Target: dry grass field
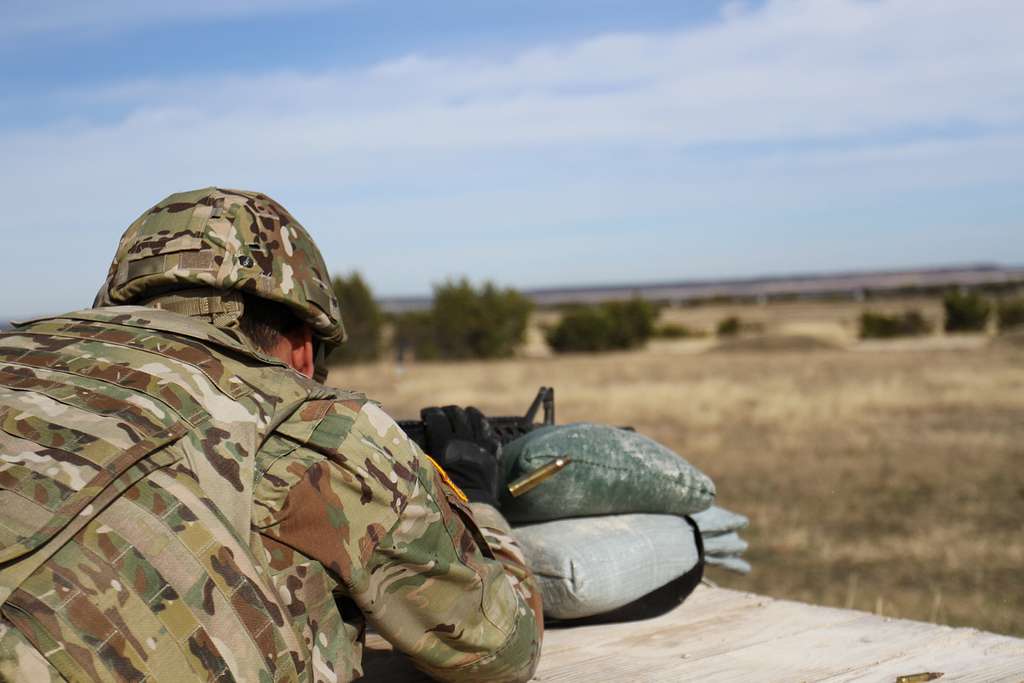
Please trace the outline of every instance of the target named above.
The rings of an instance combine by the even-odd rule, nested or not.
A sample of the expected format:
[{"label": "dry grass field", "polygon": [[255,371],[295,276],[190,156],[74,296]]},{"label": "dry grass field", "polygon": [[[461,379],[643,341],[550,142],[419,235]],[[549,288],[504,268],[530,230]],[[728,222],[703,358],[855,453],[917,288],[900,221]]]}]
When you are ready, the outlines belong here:
[{"label": "dry grass field", "polygon": [[[806,305],[750,307],[738,311],[746,320],[761,316],[767,332],[833,337],[837,348],[820,350],[759,350],[756,342],[728,353],[712,350],[713,340],[657,342],[641,352],[526,358],[499,362],[419,363],[398,370],[389,363],[335,369],[331,383],[367,392],[397,418],[415,417],[421,406],[446,403],[473,404],[490,414],[521,414],[539,385],[556,386],[559,422],[582,420],[631,425],[678,451],[714,478],[722,505],[749,515],[752,524],[745,534],[754,571],[748,578],[711,568],[708,577],[721,584],[775,596],[1024,636],[1024,346],[991,345],[986,337],[941,337],[868,344],[853,344],[851,308]],[[700,325],[687,310],[669,312],[691,325]],[[723,312],[694,309],[712,321]]]}]

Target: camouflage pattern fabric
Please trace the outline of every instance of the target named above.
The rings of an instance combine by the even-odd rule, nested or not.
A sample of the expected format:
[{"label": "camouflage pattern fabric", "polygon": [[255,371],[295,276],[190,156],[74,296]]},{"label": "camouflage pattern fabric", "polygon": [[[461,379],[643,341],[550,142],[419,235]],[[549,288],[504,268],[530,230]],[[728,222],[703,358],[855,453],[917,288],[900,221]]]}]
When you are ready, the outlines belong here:
[{"label": "camouflage pattern fabric", "polygon": [[447,681],[528,680],[537,664],[541,636],[536,586],[501,516],[492,509],[470,510],[444,485],[425,456],[378,406],[357,394],[330,390],[253,350],[228,331],[167,311],[127,306],[84,311],[28,323],[0,337],[0,595],[5,598],[0,623],[0,676],[17,680],[137,680],[346,681],[359,677],[362,636],[369,623],[434,678]]},{"label": "camouflage pattern fabric", "polygon": [[6,620],[0,618],[0,681],[30,681],[34,683],[57,683],[65,680],[60,674],[24,636]]},{"label": "camouflage pattern fabric", "polygon": [[[339,303],[333,291],[324,259],[307,231],[279,203],[261,193],[212,187],[170,195],[140,216],[123,234],[105,282],[96,296],[94,307],[141,303],[165,292],[200,288],[222,292],[241,291],[289,306],[329,347],[345,340]],[[204,302],[194,302],[198,313]]]}]

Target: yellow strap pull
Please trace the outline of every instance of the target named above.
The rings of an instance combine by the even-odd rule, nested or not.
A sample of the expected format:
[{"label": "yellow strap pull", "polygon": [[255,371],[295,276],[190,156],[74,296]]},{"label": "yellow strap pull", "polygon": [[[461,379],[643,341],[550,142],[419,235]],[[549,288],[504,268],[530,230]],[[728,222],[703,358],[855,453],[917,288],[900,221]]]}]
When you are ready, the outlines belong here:
[{"label": "yellow strap pull", "polygon": [[463,503],[469,503],[468,499],[462,490],[453,482],[445,471],[431,456],[424,454],[439,474],[444,483],[448,485]]}]

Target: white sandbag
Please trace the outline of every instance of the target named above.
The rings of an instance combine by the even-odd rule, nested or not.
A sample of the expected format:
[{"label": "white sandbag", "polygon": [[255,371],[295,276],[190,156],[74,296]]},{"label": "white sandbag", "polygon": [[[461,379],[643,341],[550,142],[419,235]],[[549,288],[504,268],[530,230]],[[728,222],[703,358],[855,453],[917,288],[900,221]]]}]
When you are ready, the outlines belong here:
[{"label": "white sandbag", "polygon": [[749,574],[752,568],[749,562],[737,556],[713,556],[707,555],[705,559],[706,564],[717,566],[742,574]]},{"label": "white sandbag", "polygon": [[698,553],[692,528],[684,518],[672,515],[629,514],[564,519],[518,527],[513,530],[540,585],[546,615],[562,619],[575,619],[607,612],[632,602],[683,575],[698,564]]},{"label": "white sandbag", "polygon": [[748,549],[748,543],[744,540],[735,532],[730,533],[703,537],[705,552],[708,556],[739,556]]},{"label": "white sandbag", "polygon": [[705,538],[737,531],[747,527],[749,523],[748,517],[717,506],[712,506],[706,510],[691,515],[691,517],[698,526]]}]

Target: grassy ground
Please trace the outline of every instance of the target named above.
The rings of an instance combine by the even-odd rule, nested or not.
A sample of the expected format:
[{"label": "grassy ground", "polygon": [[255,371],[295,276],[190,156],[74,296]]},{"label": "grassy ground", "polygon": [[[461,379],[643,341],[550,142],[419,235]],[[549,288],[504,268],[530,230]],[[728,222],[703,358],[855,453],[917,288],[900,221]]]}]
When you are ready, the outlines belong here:
[{"label": "grassy ground", "polygon": [[[683,454],[716,480],[721,504],[751,517],[747,538],[754,571],[748,578],[711,568],[708,576],[721,584],[775,596],[1024,636],[1024,392],[1024,348],[988,346],[985,338],[940,338],[807,352],[742,350],[727,353],[704,350],[712,342],[659,343],[641,352],[511,360],[491,363],[426,363],[407,366],[402,374],[389,363],[336,369],[332,383],[367,392],[397,418],[415,417],[421,406],[447,403],[474,404],[490,414],[521,414],[539,385],[556,386],[559,422],[582,420],[631,425]],[[848,317],[835,320],[773,321],[774,328],[806,333],[816,324],[848,329]]]}]

